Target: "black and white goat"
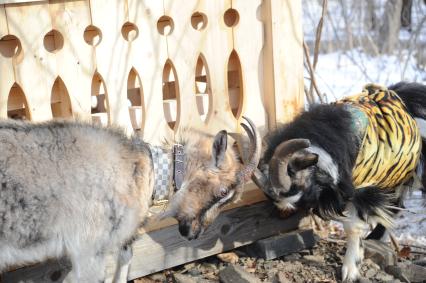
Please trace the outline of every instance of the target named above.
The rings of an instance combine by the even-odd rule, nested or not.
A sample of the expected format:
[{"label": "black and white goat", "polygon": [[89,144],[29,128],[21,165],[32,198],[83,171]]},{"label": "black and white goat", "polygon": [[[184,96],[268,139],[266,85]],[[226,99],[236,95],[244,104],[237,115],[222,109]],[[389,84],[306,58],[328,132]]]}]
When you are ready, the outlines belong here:
[{"label": "black and white goat", "polygon": [[[348,281],[356,280],[359,276],[357,264],[363,259],[363,252],[361,238],[369,225],[376,225],[369,238],[379,239],[384,235],[386,228],[392,226],[392,216],[402,204],[403,193],[407,187],[413,186],[415,176],[422,177],[424,164],[421,158],[414,158],[407,164],[417,169],[417,174],[395,187],[385,188],[374,186],[357,187],[353,181],[353,172],[363,140],[356,128],[357,118],[348,108],[345,102],[325,105],[318,105],[296,117],[292,122],[269,134],[265,141],[267,145],[257,171],[253,174],[253,179],[275,203],[277,207],[283,210],[304,209],[310,210],[324,219],[336,219],[342,221],[347,238],[347,248],[342,270],[343,280]],[[414,131],[418,131],[417,125],[424,125],[426,117],[426,86],[414,83],[399,83],[390,87],[401,99],[404,111],[408,114],[415,127]],[[420,137],[403,136],[402,139],[417,139],[417,149],[413,156],[419,156],[421,144],[423,144],[422,155],[426,155],[425,132],[423,127]],[[377,168],[366,167],[361,169],[374,173]],[[386,116],[390,119],[399,119],[400,117]],[[392,115],[384,112],[383,116]],[[386,146],[386,139],[381,146]]]}]

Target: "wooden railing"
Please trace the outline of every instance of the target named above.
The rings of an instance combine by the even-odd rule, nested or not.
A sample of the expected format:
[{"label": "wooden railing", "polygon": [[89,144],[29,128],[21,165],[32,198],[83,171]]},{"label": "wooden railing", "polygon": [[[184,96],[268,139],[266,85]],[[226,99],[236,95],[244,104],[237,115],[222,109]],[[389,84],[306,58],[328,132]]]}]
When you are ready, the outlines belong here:
[{"label": "wooden railing", "polygon": [[302,64],[300,14],[300,1],[223,0],[219,1],[199,0],[123,0],[19,1],[2,0],[0,4],[0,116],[40,121],[58,117],[76,117],[104,124],[118,124],[130,131],[137,130],[148,141],[155,142],[171,136],[183,126],[198,127],[213,132],[224,128],[231,131],[238,131],[238,122],[243,114],[252,118],[262,131],[275,127],[276,122],[290,119],[302,105]]}]

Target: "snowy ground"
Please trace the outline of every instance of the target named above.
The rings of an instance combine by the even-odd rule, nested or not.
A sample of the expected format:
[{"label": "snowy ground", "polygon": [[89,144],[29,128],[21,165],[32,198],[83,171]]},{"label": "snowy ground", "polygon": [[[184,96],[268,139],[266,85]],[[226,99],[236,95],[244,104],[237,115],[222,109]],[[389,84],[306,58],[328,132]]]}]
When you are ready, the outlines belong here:
[{"label": "snowy ground", "polygon": [[[354,49],[346,52],[337,52],[326,54],[320,54],[316,70],[316,79],[320,92],[325,94],[329,102],[333,101],[341,97],[358,93],[361,91],[363,85],[367,83],[378,83],[387,86],[401,81],[405,81],[426,83],[426,70],[420,68],[416,66],[415,59],[411,56],[407,59],[407,55],[395,56],[385,56],[373,57],[366,54],[359,50]],[[309,86],[309,80],[305,81]]]},{"label": "snowy ground", "polygon": [[394,231],[396,236],[401,244],[416,245],[426,248],[426,209],[425,204],[426,196],[422,196],[421,191],[414,191],[408,198],[405,203],[406,209],[408,210],[404,212],[397,218],[395,230]]}]

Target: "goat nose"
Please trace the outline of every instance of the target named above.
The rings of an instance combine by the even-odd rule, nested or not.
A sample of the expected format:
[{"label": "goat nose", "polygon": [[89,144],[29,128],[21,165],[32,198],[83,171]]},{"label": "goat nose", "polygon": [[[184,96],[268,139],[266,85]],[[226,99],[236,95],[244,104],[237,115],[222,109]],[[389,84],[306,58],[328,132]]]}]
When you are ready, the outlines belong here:
[{"label": "goat nose", "polygon": [[181,235],[182,236],[188,238],[188,235],[189,237],[191,226],[190,228],[190,223],[189,223],[185,221],[184,222],[180,222],[179,225],[179,231]]}]

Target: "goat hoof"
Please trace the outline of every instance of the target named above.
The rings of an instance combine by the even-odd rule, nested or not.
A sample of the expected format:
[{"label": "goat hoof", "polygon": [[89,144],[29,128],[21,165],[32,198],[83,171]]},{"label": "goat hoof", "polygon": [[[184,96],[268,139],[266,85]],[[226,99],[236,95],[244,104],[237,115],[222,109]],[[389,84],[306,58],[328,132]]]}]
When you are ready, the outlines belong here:
[{"label": "goat hoof", "polygon": [[342,271],[342,281],[346,283],[353,282],[357,282],[357,280],[359,277],[359,272],[357,267],[356,264],[343,264]]}]

